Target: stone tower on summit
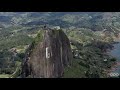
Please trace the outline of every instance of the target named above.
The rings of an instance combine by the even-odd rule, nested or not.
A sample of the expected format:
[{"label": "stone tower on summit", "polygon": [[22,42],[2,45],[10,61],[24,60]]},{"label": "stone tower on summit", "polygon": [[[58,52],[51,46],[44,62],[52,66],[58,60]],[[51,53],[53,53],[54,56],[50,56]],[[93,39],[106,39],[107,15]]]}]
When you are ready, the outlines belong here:
[{"label": "stone tower on summit", "polygon": [[62,30],[57,30],[53,29],[55,30],[41,30],[38,36],[37,40],[32,43],[26,52],[26,56],[22,66],[22,75],[25,79],[25,77],[38,78],[57,78],[62,77],[62,76],[64,72],[64,68],[71,65],[72,57],[72,53],[69,40],[68,38]]}]

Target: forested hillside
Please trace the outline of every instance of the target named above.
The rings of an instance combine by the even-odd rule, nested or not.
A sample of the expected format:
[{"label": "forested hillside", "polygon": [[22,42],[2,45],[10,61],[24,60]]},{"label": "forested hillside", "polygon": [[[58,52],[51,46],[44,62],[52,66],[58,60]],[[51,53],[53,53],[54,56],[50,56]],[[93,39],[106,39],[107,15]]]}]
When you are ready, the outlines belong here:
[{"label": "forested hillside", "polygon": [[[118,12],[0,12],[0,74],[3,75],[8,75],[8,76],[14,73],[16,69],[21,63],[24,58],[26,50],[29,46],[35,39],[35,38],[40,30],[42,30],[43,26],[46,25],[49,27],[60,26],[63,31],[65,32],[69,39],[71,43],[71,47],[74,55],[73,66],[70,67],[72,68],[66,68],[65,71],[64,77],[106,77],[106,70],[110,68],[115,63],[115,59],[107,55],[105,52],[112,47],[111,43],[113,43],[116,39],[120,38],[120,13]],[[107,63],[103,61],[107,59]]]}]

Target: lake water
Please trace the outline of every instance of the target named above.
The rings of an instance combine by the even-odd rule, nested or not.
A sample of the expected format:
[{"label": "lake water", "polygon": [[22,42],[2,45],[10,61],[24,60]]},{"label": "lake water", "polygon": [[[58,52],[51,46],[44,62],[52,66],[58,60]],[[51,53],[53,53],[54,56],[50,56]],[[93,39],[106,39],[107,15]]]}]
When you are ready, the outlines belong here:
[{"label": "lake water", "polygon": [[110,51],[110,54],[118,59],[119,62],[120,60],[120,42],[116,44],[114,44],[114,49]]},{"label": "lake water", "polygon": [[119,73],[120,75],[120,40],[119,43],[117,43],[113,45],[114,47],[114,49],[110,51],[110,55],[111,55],[117,59],[117,62],[118,64],[115,70],[111,72],[115,73]]}]

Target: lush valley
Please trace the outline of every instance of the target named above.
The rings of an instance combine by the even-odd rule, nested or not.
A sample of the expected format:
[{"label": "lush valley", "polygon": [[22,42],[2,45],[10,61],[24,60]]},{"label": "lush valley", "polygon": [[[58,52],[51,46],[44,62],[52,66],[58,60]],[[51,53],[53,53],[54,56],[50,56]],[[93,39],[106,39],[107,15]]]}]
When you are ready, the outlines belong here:
[{"label": "lush valley", "polygon": [[114,58],[106,54],[106,50],[113,48],[112,43],[118,38],[120,38],[119,34],[120,32],[120,13],[116,12],[104,12],[106,13],[100,12],[22,12],[24,13],[16,12],[1,12],[0,15],[0,72],[1,76],[0,77],[4,77],[4,75],[11,76],[16,70],[20,71],[16,68],[20,67],[22,60],[24,60],[25,53],[27,49],[30,44],[37,40],[36,35],[41,36],[41,34],[38,34],[40,30],[42,30],[43,25],[48,25],[48,27],[56,26],[60,26],[63,31],[65,32],[68,37],[70,41],[74,59],[71,67],[65,68],[64,76],[62,77],[69,78],[69,77],[76,78],[97,78],[108,77],[107,74],[107,70],[108,70],[116,63]]}]

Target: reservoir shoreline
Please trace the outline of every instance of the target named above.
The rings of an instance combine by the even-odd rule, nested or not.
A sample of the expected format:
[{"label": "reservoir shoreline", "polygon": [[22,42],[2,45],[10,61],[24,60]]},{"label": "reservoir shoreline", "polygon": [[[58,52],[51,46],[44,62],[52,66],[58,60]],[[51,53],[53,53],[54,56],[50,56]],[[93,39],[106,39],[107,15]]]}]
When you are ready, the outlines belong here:
[{"label": "reservoir shoreline", "polygon": [[116,58],[116,62],[108,71],[107,69],[107,74],[114,73],[119,74],[120,76],[120,39],[115,40],[112,44],[113,46],[113,48],[112,49],[108,49],[106,53],[111,57]]}]

